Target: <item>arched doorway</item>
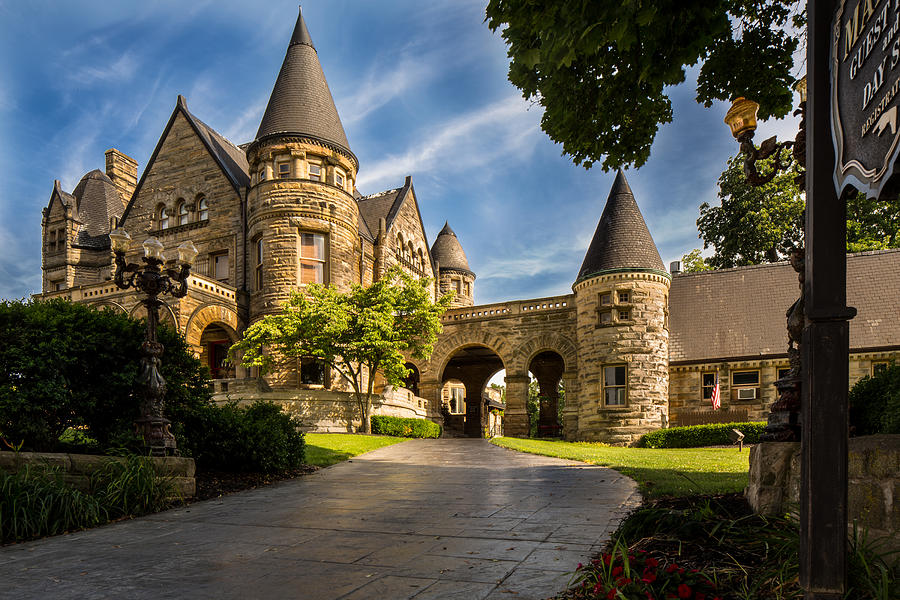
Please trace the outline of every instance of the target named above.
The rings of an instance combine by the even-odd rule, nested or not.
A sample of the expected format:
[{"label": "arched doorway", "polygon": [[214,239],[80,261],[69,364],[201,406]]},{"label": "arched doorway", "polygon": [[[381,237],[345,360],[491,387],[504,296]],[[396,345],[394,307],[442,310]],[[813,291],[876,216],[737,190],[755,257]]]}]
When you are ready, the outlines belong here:
[{"label": "arched doorway", "polygon": [[539,410],[536,435],[540,437],[556,437],[561,435],[560,410],[561,383],[563,374],[565,370],[565,362],[561,355],[553,351],[542,351],[533,357],[528,365],[528,370],[537,382]]},{"label": "arched doorway", "polygon": [[489,380],[496,372],[505,368],[503,362],[496,352],[485,346],[477,345],[471,345],[459,349],[454,352],[444,367],[441,377],[441,384],[444,385],[455,380],[462,384],[465,389],[465,411],[463,429],[465,435],[471,437],[483,437],[485,428],[487,424],[487,411],[482,397],[484,388]]},{"label": "arched doorway", "polygon": [[407,362],[404,366],[411,371],[409,373],[403,381],[403,387],[411,391],[416,396],[420,396],[419,388],[420,374],[419,369],[414,364]]},{"label": "arched doorway", "polygon": [[228,356],[228,351],[234,342],[229,332],[223,327],[214,323],[206,326],[200,337],[200,360],[203,365],[208,367],[211,379],[226,379],[235,377],[235,366]]}]

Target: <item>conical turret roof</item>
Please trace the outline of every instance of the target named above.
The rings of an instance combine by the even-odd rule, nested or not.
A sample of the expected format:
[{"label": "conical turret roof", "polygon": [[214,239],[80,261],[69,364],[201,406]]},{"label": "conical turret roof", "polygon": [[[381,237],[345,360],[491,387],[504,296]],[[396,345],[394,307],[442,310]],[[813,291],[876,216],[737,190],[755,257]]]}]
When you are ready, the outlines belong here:
[{"label": "conical turret roof", "polygon": [[308,137],[349,155],[356,164],[358,163],[350,148],[316,51],[301,12],[300,12],[280,71],[256,136],[257,141],[274,136],[287,135]]},{"label": "conical turret roof", "polygon": [[578,282],[606,271],[637,270],[650,270],[665,273],[665,267],[622,170],[617,175],[607,199],[606,204],[576,280]]},{"label": "conical turret roof", "polygon": [[440,269],[449,269],[465,271],[473,274],[470,268],[464,251],[455,233],[450,227],[447,221],[436,238],[431,250],[431,255],[433,259],[439,263]]}]

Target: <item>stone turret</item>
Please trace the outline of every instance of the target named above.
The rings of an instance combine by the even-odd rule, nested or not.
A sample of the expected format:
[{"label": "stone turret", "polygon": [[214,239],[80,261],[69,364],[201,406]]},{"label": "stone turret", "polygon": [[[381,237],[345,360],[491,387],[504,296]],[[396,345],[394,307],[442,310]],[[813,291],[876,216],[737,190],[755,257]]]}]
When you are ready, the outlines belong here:
[{"label": "stone turret", "polygon": [[576,297],[581,391],[577,407],[566,407],[566,434],[579,438],[626,444],[636,441],[642,434],[667,424],[668,366],[668,331],[667,314],[668,292],[671,281],[624,175],[619,170],[611,190],[595,233],[573,287]]},{"label": "stone turret", "polygon": [[451,307],[473,306],[474,302],[474,287],[475,273],[471,271],[464,251],[456,234],[445,221],[445,225],[438,235],[431,249],[432,260],[438,265],[439,291],[442,295],[454,290],[455,294]]},{"label": "stone turret", "polygon": [[334,283],[342,291],[359,281],[359,211],[353,194],[359,161],[351,150],[302,13],[298,17],[286,54],[255,139],[246,149],[251,178],[248,198],[248,279],[251,296],[251,320],[279,310],[291,291],[312,282]]}]

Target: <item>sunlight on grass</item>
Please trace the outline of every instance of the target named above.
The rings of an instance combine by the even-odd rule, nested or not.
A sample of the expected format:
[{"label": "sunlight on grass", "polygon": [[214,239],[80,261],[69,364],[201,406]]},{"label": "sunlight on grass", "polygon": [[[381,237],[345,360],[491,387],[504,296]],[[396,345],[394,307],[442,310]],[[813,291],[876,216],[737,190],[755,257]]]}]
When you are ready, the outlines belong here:
[{"label": "sunlight on grass", "polygon": [[329,466],[367,452],[383,447],[406,441],[410,438],[369,435],[345,434],[307,433],[305,437],[306,443],[306,456],[304,463],[321,467]]},{"label": "sunlight on grass", "polygon": [[677,496],[739,492],[748,484],[749,448],[740,453],[737,448],[711,448],[657,449],[614,447],[585,442],[570,442],[507,438],[492,439],[495,445],[519,451],[580,461],[612,468],[632,478],[639,483],[642,493],[649,497],[672,495]]}]

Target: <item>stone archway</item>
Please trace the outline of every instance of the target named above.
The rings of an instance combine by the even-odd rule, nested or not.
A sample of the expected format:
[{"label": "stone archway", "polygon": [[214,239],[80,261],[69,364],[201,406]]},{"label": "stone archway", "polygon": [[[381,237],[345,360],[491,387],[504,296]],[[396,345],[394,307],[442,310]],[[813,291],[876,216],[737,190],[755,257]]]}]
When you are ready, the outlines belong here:
[{"label": "stone archway", "polygon": [[[159,323],[166,325],[178,331],[177,318],[173,309],[168,304],[163,301],[158,312],[159,314]],[[129,316],[134,319],[147,319],[147,312],[145,307],[141,302],[132,306]]]},{"label": "stone archway", "polygon": [[199,356],[201,349],[201,338],[205,329],[212,324],[220,326],[227,331],[233,340],[237,341],[238,333],[242,330],[237,313],[234,309],[221,305],[207,304],[196,309],[188,319],[184,332],[186,341]]},{"label": "stone archway", "polygon": [[496,351],[489,347],[478,344],[469,344],[458,348],[447,357],[441,367],[439,379],[442,385],[447,382],[458,381],[462,383],[465,389],[465,415],[463,425],[463,433],[469,437],[483,437],[487,414],[482,396],[484,388],[491,377],[498,371],[504,368],[504,363]]},{"label": "stone archway", "polygon": [[529,363],[528,369],[538,382],[540,399],[537,431],[538,437],[557,437],[562,432],[558,414],[559,404],[559,388],[566,365],[561,355],[554,351],[544,350],[535,355]]}]

